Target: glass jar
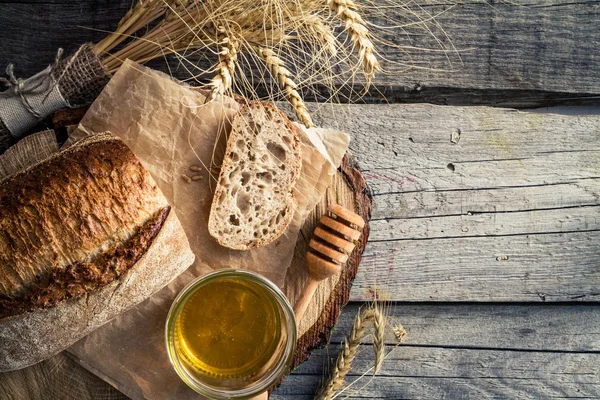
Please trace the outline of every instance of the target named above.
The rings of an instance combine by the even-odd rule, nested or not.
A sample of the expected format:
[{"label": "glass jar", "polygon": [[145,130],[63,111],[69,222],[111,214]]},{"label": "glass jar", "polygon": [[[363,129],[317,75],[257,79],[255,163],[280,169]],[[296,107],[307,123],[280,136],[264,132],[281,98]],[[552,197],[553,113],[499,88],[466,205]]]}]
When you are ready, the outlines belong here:
[{"label": "glass jar", "polygon": [[285,296],[276,285],[260,275],[249,271],[227,269],[213,272],[195,279],[184,288],[175,299],[167,317],[165,338],[170,361],[177,373],[186,384],[202,395],[216,399],[241,399],[253,397],[267,390],[279,381],[289,368],[293,357],[297,337],[295,317],[291,306]]}]

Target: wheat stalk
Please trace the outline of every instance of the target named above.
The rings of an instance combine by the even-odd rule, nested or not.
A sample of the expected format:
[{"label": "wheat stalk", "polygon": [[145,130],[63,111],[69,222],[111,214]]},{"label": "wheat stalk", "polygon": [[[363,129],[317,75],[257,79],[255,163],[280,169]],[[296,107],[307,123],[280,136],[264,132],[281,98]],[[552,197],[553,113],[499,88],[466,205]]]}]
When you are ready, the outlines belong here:
[{"label": "wheat stalk", "polygon": [[[139,0],[119,23],[117,30],[95,46],[95,52],[103,57],[103,63],[109,72],[115,72],[126,58],[141,63],[173,53],[181,60],[189,61],[189,54],[195,54],[213,63],[212,56],[218,56],[218,62],[213,69],[201,69],[199,62],[186,63],[200,73],[188,70],[194,79],[211,74],[209,85],[211,97],[231,91],[236,70],[252,74],[239,76],[241,94],[257,98],[256,87],[266,83],[263,77],[253,76],[256,66],[264,66],[254,58],[245,54],[245,50],[253,50],[258,54],[293,107],[298,119],[307,127],[315,126],[302,98],[299,87],[308,88],[315,84],[334,88],[334,66],[354,76],[356,69],[346,63],[348,59],[343,43],[333,34],[334,18],[328,10],[333,9],[344,24],[366,73],[368,84],[379,67],[373,45],[364,21],[357,11],[357,5],[351,0],[298,0],[291,2],[283,0],[270,0],[267,5],[251,0]],[[285,54],[293,63],[289,70],[280,54]],[[134,37],[143,27],[150,27],[142,36]],[[277,99],[277,94],[272,94],[271,100]],[[216,44],[219,49],[218,53],[213,50]],[[127,40],[124,46],[116,47]]]},{"label": "wheat stalk", "polygon": [[177,19],[185,13],[186,8],[189,4],[191,0],[174,0],[173,3],[169,5],[169,10],[166,12],[164,22],[167,23]]},{"label": "wheat stalk", "polygon": [[[194,80],[208,86],[214,99],[217,94],[232,92],[234,83],[237,93],[252,99],[264,99],[258,88],[267,88],[268,99],[274,101],[284,94],[293,107],[299,120],[309,127],[314,125],[301,95],[312,92],[316,97],[336,101],[339,96],[354,96],[353,88],[347,95],[342,86],[353,85],[356,74],[364,73],[367,89],[381,68],[375,45],[402,47],[385,38],[392,28],[402,31],[405,27],[421,25],[426,32],[433,33],[428,24],[439,30],[432,15],[416,4],[411,10],[410,2],[400,0],[287,0],[271,0],[264,2],[252,0],[133,0],[133,7],[120,22],[116,31],[97,44],[94,48],[108,72],[114,73],[126,58],[141,63],[174,53],[181,63],[177,66],[184,68]],[[334,29],[341,24],[346,34],[336,35]],[[385,20],[384,24],[367,24],[368,19]],[[275,79],[266,79],[265,64]],[[395,62],[403,68],[411,63]],[[225,44],[222,38],[237,39]],[[393,20],[397,11],[401,20]],[[390,70],[395,63],[387,60]],[[224,26],[224,32],[217,32],[220,26]]]},{"label": "wheat stalk", "polygon": [[334,367],[326,384],[323,385],[319,393],[317,393],[317,399],[322,400],[331,399],[336,392],[344,385],[346,375],[350,370],[353,361],[357,354],[361,340],[364,336],[368,323],[372,318],[371,310],[367,310],[363,315],[359,313],[356,317],[350,334],[344,341],[342,350],[338,356]]},{"label": "wheat stalk", "polygon": [[307,128],[312,128],[314,124],[308,112],[304,102],[297,90],[297,86],[290,76],[291,72],[284,66],[284,62],[271,50],[266,48],[259,48],[257,51],[264,61],[271,72],[278,80],[280,86],[284,91],[288,100],[293,107],[298,118]]},{"label": "wheat stalk", "polygon": [[167,7],[161,0],[141,0],[131,8],[119,22],[116,31],[110,34],[94,46],[94,51],[98,54],[106,53],[115,47],[125,39],[130,36],[140,29],[156,20],[164,14]]},{"label": "wheat stalk", "polygon": [[353,44],[357,50],[359,59],[362,63],[367,81],[367,89],[375,76],[375,72],[381,70],[380,64],[375,54],[375,49],[365,22],[361,16],[357,11],[358,7],[356,3],[352,0],[327,0],[327,4],[337,15],[340,20],[344,23],[346,31],[349,35]]},{"label": "wheat stalk", "polygon": [[362,314],[358,313],[356,317],[351,331],[344,341],[343,348],[338,357],[329,378],[321,387],[317,395],[317,399],[324,400],[328,400],[333,399],[335,393],[344,386],[346,377],[358,352],[361,341],[364,337],[367,329],[372,322],[374,326],[375,374],[379,370],[383,362],[385,349],[384,344],[384,339],[386,322],[386,318],[377,305],[364,311]]}]

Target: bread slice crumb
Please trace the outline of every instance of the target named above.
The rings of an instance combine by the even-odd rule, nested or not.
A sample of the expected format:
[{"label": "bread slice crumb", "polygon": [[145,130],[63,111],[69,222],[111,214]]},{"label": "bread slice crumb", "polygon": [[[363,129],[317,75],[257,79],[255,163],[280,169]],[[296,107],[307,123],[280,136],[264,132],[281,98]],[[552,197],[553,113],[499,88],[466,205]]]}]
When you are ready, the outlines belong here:
[{"label": "bread slice crumb", "polygon": [[301,153],[299,139],[295,129],[285,114],[269,103],[255,102],[241,108],[232,121],[232,129],[228,139],[225,155],[211,209],[208,226],[210,234],[222,245],[233,249],[246,250],[268,244],[284,233],[292,219],[297,204],[292,192],[301,170]]}]

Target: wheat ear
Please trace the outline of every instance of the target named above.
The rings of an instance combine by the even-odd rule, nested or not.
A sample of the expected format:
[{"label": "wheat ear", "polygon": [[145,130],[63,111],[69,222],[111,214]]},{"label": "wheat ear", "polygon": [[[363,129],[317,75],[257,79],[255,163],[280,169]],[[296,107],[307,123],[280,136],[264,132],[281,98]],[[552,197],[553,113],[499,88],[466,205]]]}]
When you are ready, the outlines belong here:
[{"label": "wheat ear", "polygon": [[212,88],[211,95],[211,99],[215,98],[217,94],[224,94],[231,89],[236,69],[238,49],[239,46],[237,40],[226,37],[220,43],[221,46],[219,54],[219,59],[218,74],[214,76],[210,83]]},{"label": "wheat ear", "polygon": [[308,128],[313,127],[314,124],[308,112],[304,102],[297,90],[297,86],[290,76],[291,72],[284,66],[284,62],[271,50],[266,48],[259,48],[257,51],[259,55],[265,62],[271,72],[278,80],[279,84],[285,92],[287,99],[292,105],[299,120]]},{"label": "wheat ear", "polygon": [[361,340],[364,336],[369,320],[372,319],[372,315],[367,313],[372,310],[368,310],[361,316],[360,312],[356,317],[350,335],[344,341],[342,350],[338,356],[337,360],[328,380],[317,394],[317,399],[322,400],[326,400],[331,399],[336,392],[344,385],[346,375],[350,370],[351,365],[358,352]]},{"label": "wheat ear", "polygon": [[387,322],[383,312],[382,312],[377,304],[376,304],[374,308],[374,314],[373,318],[374,322],[374,335],[373,344],[375,352],[375,361],[373,375],[377,374],[381,367],[384,359],[385,347],[385,329]]},{"label": "wheat ear", "polygon": [[365,22],[357,11],[358,5],[352,0],[327,0],[328,5],[337,15],[340,20],[345,24],[345,28],[358,52],[358,56],[362,64],[367,80],[367,88],[373,79],[376,72],[381,70],[379,62],[375,54],[374,45],[370,38],[369,31],[365,25]]},{"label": "wheat ear", "polygon": [[316,40],[316,44],[323,45],[330,55],[335,56],[337,53],[337,46],[336,48],[337,40],[335,36],[334,36],[330,27],[326,25],[323,20],[319,15],[312,14],[305,19],[304,24],[310,33],[315,36]]},{"label": "wheat ear", "polygon": [[378,307],[368,309],[361,314],[359,313],[356,317],[350,334],[344,341],[343,348],[338,357],[328,380],[322,386],[317,395],[317,399],[324,400],[328,400],[332,399],[336,392],[344,386],[346,376],[351,369],[352,363],[357,354],[362,340],[371,322],[373,322],[375,329],[375,335],[374,346],[376,355],[375,366],[375,373],[379,370],[384,358],[384,337],[386,322],[385,317]]}]

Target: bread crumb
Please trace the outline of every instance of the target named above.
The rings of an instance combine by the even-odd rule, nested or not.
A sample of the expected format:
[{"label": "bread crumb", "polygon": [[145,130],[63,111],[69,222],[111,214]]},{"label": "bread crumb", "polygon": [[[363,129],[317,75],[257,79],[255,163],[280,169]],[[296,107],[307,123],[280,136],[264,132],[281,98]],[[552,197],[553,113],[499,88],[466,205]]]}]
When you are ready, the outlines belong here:
[{"label": "bread crumb", "polygon": [[197,181],[202,179],[202,175],[193,175],[191,178],[192,181]]},{"label": "bread crumb", "polygon": [[182,174],[182,176],[183,180],[187,183],[190,183],[192,180],[188,175],[184,174]]},{"label": "bread crumb", "polygon": [[190,170],[196,172],[202,171],[202,168],[199,166],[197,165],[193,165],[189,167]]}]

